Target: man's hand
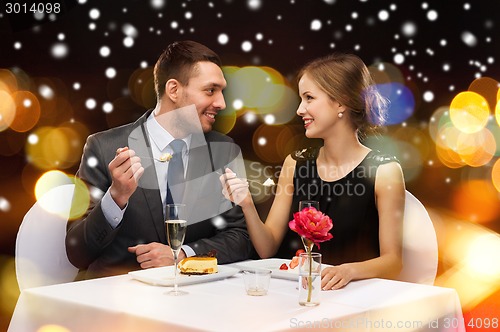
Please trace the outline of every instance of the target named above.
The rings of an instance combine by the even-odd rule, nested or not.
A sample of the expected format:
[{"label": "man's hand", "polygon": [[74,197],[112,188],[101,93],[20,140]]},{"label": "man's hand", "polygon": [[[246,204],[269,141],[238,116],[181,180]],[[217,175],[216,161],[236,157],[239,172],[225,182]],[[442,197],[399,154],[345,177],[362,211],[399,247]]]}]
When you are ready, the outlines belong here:
[{"label": "man's hand", "polygon": [[133,150],[129,150],[127,147],[117,149],[115,158],[109,163],[108,168],[112,177],[112,183],[110,189],[111,196],[118,206],[122,209],[125,207],[130,197],[135,191],[138,185],[138,181],[144,172],[144,169],[141,164],[139,157],[135,156],[135,152]]},{"label": "man's hand", "polygon": [[[153,242],[154,243],[136,245],[136,246],[128,248],[128,251],[136,254],[137,261],[143,269],[165,266],[174,264],[174,260],[172,251],[170,247],[161,243]],[[182,249],[179,254],[178,261],[179,261],[186,257],[186,255]]]}]

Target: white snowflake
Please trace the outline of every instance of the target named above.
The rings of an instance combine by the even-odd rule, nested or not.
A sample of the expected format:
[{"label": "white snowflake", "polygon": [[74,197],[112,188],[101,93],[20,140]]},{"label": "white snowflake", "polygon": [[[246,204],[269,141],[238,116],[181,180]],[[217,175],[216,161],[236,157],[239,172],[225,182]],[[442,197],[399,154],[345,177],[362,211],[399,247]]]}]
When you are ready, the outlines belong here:
[{"label": "white snowflake", "polygon": [[85,105],[87,108],[91,110],[95,108],[97,104],[95,100],[92,98],[90,98],[86,100]]},{"label": "white snowflake", "polygon": [[134,39],[132,37],[128,37],[128,36],[123,39],[123,45],[128,48],[132,47],[134,44]]},{"label": "white snowflake", "polygon": [[40,85],[38,90],[41,96],[45,98],[45,99],[49,99],[49,100],[53,98],[55,94],[54,90],[49,86],[44,84],[43,84],[41,85]]},{"label": "white snowflake", "polygon": [[7,212],[11,209],[11,205],[9,201],[5,198],[4,197],[0,197],[0,211]]},{"label": "white snowflake", "polygon": [[437,11],[433,10],[429,10],[427,13],[427,18],[429,21],[433,21],[437,20],[438,16],[438,15]]},{"label": "white snowflake", "polygon": [[314,31],[319,31],[321,29],[322,25],[321,21],[319,19],[316,19],[312,20],[310,25],[310,29]]},{"label": "white snowflake", "polygon": [[112,112],[114,108],[112,103],[110,102],[105,102],[102,107],[104,113],[110,113]]},{"label": "white snowflake", "polygon": [[165,0],[150,0],[150,2],[151,6],[155,9],[161,9],[165,6],[166,2]]},{"label": "white snowflake", "polygon": [[423,100],[427,102],[432,102],[434,99],[434,93],[431,91],[427,91],[425,92],[424,92],[423,96]]},{"label": "white snowflake", "polygon": [[228,43],[229,39],[228,35],[224,33],[223,33],[218,36],[218,42],[223,45],[224,45]]},{"label": "white snowflake", "polygon": [[38,143],[39,142],[39,138],[38,135],[34,134],[30,134],[27,138],[28,143],[32,145],[34,145]]},{"label": "white snowflake", "polygon": [[110,79],[114,78],[115,77],[117,72],[116,71],[114,68],[110,67],[111,68],[107,68],[105,72],[105,76]]},{"label": "white snowflake", "polygon": [[62,59],[68,56],[69,52],[69,50],[68,46],[64,43],[55,43],[51,48],[51,53],[54,58],[58,59]]},{"label": "white snowflake", "polygon": [[240,99],[235,99],[232,104],[232,105],[235,110],[239,110],[243,108],[244,104],[242,100]]},{"label": "white snowflake", "polygon": [[248,0],[247,2],[247,6],[252,10],[256,10],[260,9],[262,5],[262,1],[260,0]]},{"label": "white snowflake", "polygon": [[393,59],[394,63],[399,64],[400,64],[404,63],[405,59],[404,55],[400,53],[396,54],[395,54]]},{"label": "white snowflake", "polygon": [[94,8],[89,11],[89,17],[94,20],[97,20],[100,16],[100,11],[98,9]]},{"label": "white snowflake", "polygon": [[244,41],[241,45],[242,50],[245,52],[250,52],[252,49],[252,43],[249,41]]},{"label": "white snowflake", "polygon": [[411,22],[405,22],[402,27],[402,34],[407,37],[411,37],[415,35],[417,32],[417,27],[415,23]]},{"label": "white snowflake", "polygon": [[378,16],[379,20],[384,21],[388,20],[389,18],[389,12],[386,10],[381,10],[380,12],[379,10]]},{"label": "white snowflake", "polygon": [[138,37],[138,33],[139,35],[137,28],[136,28],[132,25],[133,24],[127,23],[122,26],[122,31],[126,36],[134,38]]},{"label": "white snowflake", "polygon": [[476,46],[477,44],[477,39],[475,35],[468,31],[464,31],[461,35],[461,38],[462,40],[467,46],[472,47]]},{"label": "white snowflake", "polygon": [[107,46],[102,46],[99,51],[99,54],[103,57],[108,57],[111,53],[111,51],[109,47]]},{"label": "white snowflake", "polygon": [[264,116],[264,121],[266,124],[271,125],[275,123],[276,119],[274,115],[272,114],[268,114]]}]

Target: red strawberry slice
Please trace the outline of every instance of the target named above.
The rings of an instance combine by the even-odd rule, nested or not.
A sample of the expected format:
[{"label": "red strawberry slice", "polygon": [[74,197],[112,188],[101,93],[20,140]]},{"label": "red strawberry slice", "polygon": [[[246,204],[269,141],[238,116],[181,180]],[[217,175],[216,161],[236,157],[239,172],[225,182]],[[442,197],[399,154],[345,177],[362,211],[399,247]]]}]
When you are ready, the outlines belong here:
[{"label": "red strawberry slice", "polygon": [[300,257],[296,256],[294,257],[293,257],[289,265],[291,269],[293,269],[298,266],[299,262],[299,258]]}]

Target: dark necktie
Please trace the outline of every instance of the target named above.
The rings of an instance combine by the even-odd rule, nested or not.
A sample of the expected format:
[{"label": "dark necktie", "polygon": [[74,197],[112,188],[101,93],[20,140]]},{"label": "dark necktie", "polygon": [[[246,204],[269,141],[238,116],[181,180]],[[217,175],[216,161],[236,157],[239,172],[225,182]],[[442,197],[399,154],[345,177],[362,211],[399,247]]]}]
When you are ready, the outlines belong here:
[{"label": "dark necktie", "polygon": [[184,173],[184,168],[182,156],[182,150],[185,145],[184,141],[178,139],[174,139],[169,145],[173,149],[173,154],[172,158],[169,162],[168,166],[167,183],[167,197],[166,204],[178,203],[182,203],[184,191],[185,184]]}]

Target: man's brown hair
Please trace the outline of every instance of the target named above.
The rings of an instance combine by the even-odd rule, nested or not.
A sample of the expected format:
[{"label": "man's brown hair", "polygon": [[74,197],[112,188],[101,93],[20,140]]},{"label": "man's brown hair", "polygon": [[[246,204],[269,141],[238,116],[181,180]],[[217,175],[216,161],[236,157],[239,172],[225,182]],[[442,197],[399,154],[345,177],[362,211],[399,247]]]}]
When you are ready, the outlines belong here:
[{"label": "man's brown hair", "polygon": [[158,100],[161,99],[165,92],[165,85],[168,80],[172,79],[176,79],[183,85],[187,85],[190,78],[196,74],[197,67],[196,64],[202,61],[207,61],[212,62],[221,67],[221,61],[218,55],[213,51],[207,47],[199,43],[187,40],[189,41],[177,41],[169,45],[160,56],[155,65],[154,70],[154,79],[155,89]]}]

